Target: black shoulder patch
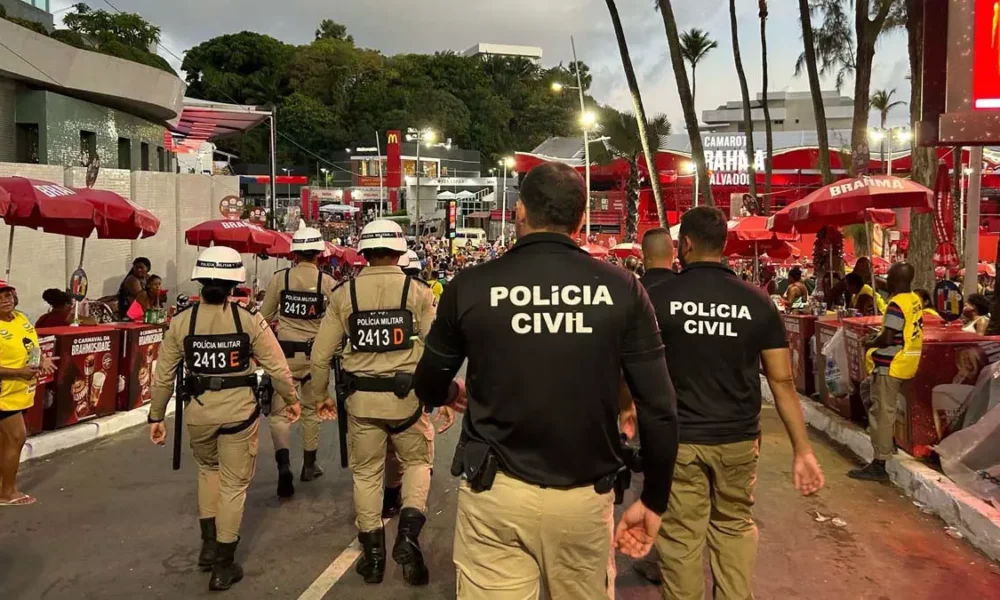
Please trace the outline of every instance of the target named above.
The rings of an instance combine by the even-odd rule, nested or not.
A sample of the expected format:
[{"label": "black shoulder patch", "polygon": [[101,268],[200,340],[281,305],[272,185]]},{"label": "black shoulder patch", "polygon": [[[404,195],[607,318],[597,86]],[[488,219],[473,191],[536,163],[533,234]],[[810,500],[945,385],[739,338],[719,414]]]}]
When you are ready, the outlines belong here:
[{"label": "black shoulder patch", "polygon": [[259,311],[257,310],[256,306],[246,306],[238,302],[233,302],[232,304],[236,305],[236,306],[252,315],[256,315]]}]

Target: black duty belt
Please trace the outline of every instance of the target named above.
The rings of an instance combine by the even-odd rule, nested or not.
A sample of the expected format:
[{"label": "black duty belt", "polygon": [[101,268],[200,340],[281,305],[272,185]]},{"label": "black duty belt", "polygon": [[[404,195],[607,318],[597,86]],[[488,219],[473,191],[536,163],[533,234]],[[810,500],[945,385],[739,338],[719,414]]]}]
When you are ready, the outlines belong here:
[{"label": "black duty belt", "polygon": [[205,391],[221,391],[245,387],[257,388],[258,382],[256,374],[250,374],[243,376],[212,376],[190,375],[189,376],[197,379]]},{"label": "black duty belt", "polygon": [[310,356],[313,345],[313,341],[297,341],[279,340],[279,344],[283,351],[285,358],[293,358],[297,353],[302,352],[308,357]]},{"label": "black duty belt", "polygon": [[386,378],[353,377],[353,390],[367,392],[395,392],[397,389],[397,384],[395,379],[391,377]]}]

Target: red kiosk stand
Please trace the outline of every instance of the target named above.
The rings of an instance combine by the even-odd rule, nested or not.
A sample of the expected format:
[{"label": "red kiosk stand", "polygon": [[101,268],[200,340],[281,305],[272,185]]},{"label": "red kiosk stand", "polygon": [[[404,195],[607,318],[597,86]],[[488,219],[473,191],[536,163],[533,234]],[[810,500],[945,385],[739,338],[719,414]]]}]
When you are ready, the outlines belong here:
[{"label": "red kiosk stand", "polygon": [[121,332],[121,366],[118,380],[116,405],[117,411],[128,411],[139,407],[151,401],[150,388],[160,345],[167,329],[166,325],[134,323],[117,323],[112,326]]},{"label": "red kiosk stand", "polygon": [[121,348],[121,333],[112,326],[72,326],[38,329],[39,338],[53,336],[54,356],[58,358],[54,380],[36,390],[36,406],[43,406],[43,429],[48,430],[61,428],[94,418],[115,413]]},{"label": "red kiosk stand", "polygon": [[[44,416],[46,408],[52,405],[52,396],[49,392],[55,389],[51,384],[55,381],[55,374],[45,376],[40,376],[36,384],[34,404],[24,414],[25,423],[28,437],[43,432],[45,423]],[[39,344],[43,357],[51,358],[55,356],[56,336],[44,334],[42,329],[38,334]]]},{"label": "red kiosk stand", "polygon": [[800,394],[811,396],[816,390],[813,369],[813,360],[810,354],[811,350],[811,341],[814,334],[817,317],[813,315],[785,313],[782,317],[790,350],[795,387]]}]

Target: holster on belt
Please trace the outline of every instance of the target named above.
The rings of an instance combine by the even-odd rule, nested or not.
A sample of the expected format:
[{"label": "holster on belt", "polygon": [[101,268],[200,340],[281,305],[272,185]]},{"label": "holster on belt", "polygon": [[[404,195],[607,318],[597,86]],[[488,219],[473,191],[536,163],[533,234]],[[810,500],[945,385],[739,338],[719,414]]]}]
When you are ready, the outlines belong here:
[{"label": "holster on belt", "polygon": [[451,468],[451,474],[456,477],[462,476],[468,481],[471,491],[480,492],[491,489],[497,473],[500,469],[500,461],[498,455],[489,445],[484,442],[469,439],[464,430],[458,444]]},{"label": "holster on belt", "polygon": [[270,375],[265,373],[260,377],[257,385],[254,391],[261,413],[268,417],[271,414],[273,401],[274,391]]},{"label": "holster on belt", "polygon": [[286,358],[293,358],[297,353],[302,352],[308,357],[310,356],[313,345],[313,340],[303,341],[297,341],[279,340],[279,344],[282,349],[283,353]]}]

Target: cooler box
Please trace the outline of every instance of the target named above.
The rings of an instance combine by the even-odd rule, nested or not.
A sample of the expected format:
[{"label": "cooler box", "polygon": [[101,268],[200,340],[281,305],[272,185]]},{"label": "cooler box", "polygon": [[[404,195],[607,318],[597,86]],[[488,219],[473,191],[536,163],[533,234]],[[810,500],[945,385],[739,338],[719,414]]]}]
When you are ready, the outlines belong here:
[{"label": "cooler box", "polygon": [[795,386],[798,392],[806,396],[811,396],[815,391],[815,382],[813,370],[813,362],[810,352],[811,343],[814,333],[817,317],[812,315],[782,314],[784,324],[790,352]]},{"label": "cooler box", "polygon": [[58,358],[55,379],[50,385],[54,387],[54,400],[51,406],[46,406],[44,414],[45,429],[57,429],[97,417],[109,415],[115,412],[118,389],[118,377],[121,352],[121,332],[112,326],[51,327],[37,331],[40,335],[55,336],[55,354]]},{"label": "cooler box", "polygon": [[143,405],[151,400],[150,390],[160,345],[167,329],[167,325],[159,325],[135,323],[117,323],[112,326],[121,332],[121,366],[117,381],[117,394],[116,407],[118,411],[128,411]]},{"label": "cooler box", "polygon": [[923,347],[916,376],[910,383],[905,403],[900,403],[894,428],[894,436],[898,446],[912,456],[927,457],[932,453],[931,447],[951,432],[948,426],[975,387],[979,375],[984,367],[1000,360],[1000,337],[985,337],[952,328],[925,328]]}]

